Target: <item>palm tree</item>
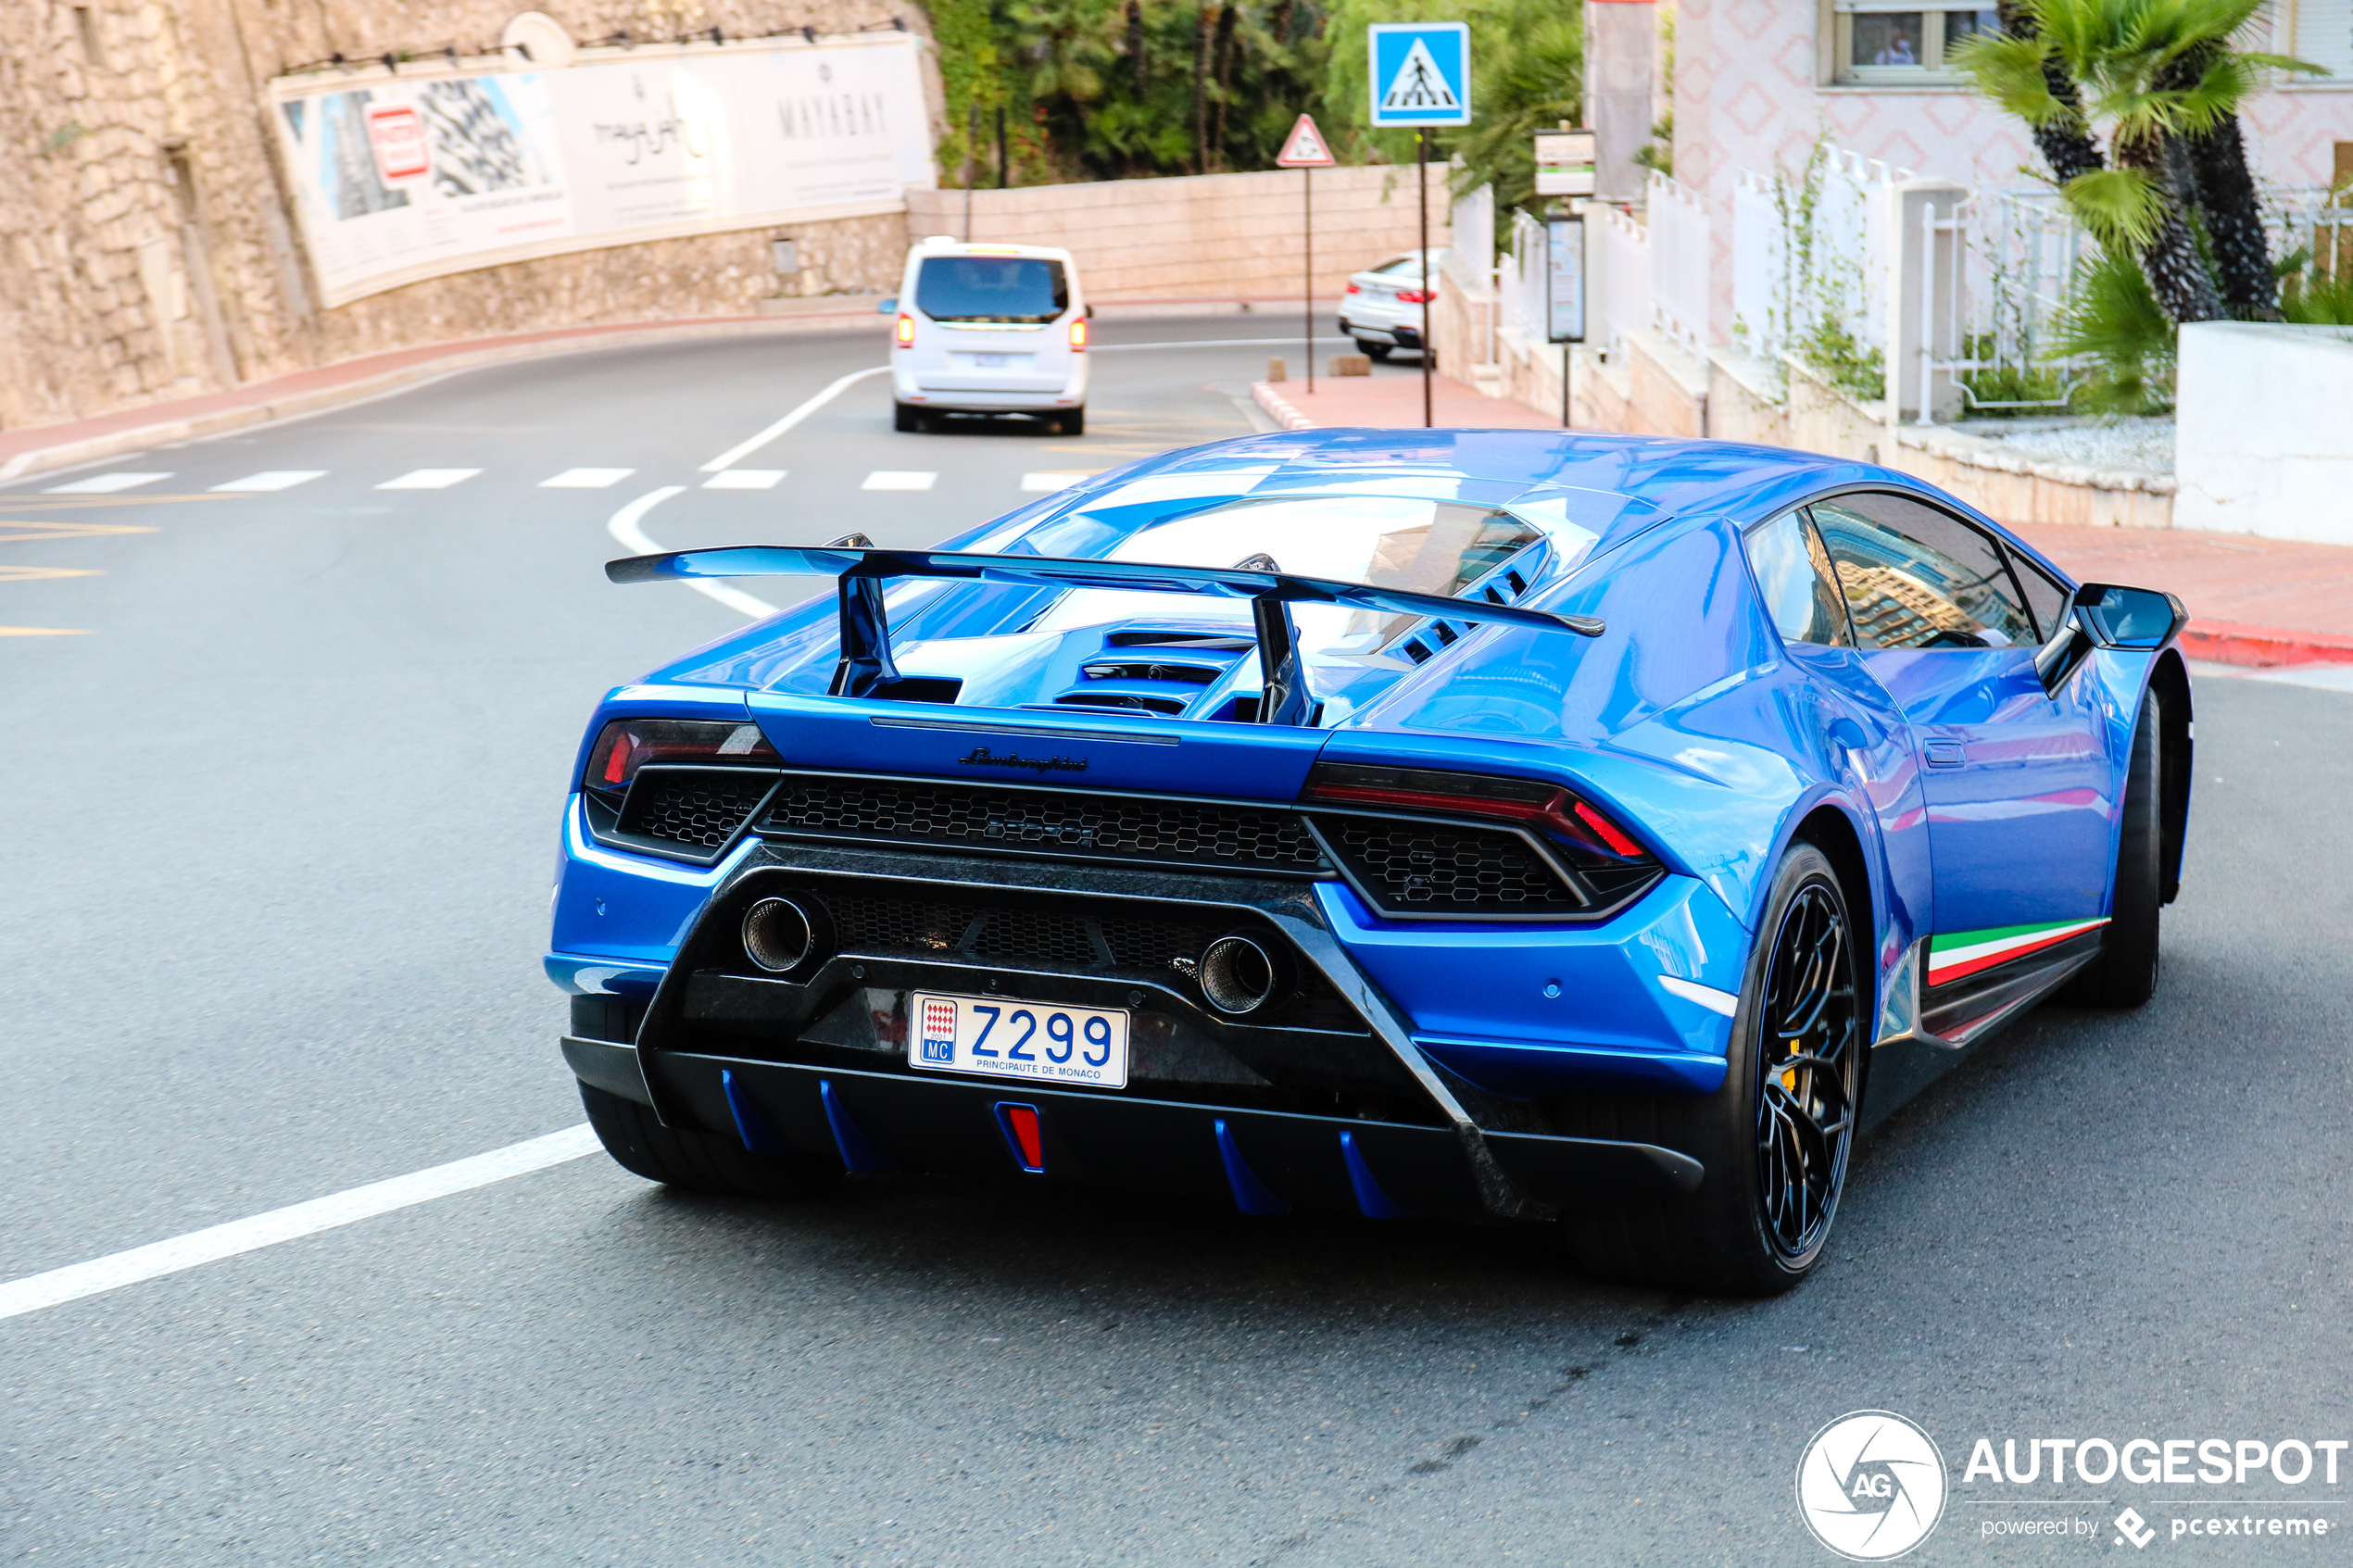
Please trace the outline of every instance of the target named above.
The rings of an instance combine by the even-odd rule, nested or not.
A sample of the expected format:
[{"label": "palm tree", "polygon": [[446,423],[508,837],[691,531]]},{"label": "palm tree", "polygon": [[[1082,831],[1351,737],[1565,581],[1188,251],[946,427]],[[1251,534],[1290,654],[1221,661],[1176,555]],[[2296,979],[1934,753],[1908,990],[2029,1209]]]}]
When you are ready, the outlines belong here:
[{"label": "palm tree", "polygon": [[[2231,313],[2199,247],[2190,214],[2203,207],[2232,297],[2241,313],[2269,308],[2267,252],[2234,115],[2260,67],[2313,69],[2301,62],[2233,47],[2264,0],[2014,0],[2017,19],[2001,32],[1970,39],[1956,52],[1955,63],[1994,98],[2038,130],[2056,133],[2044,149],[2070,207],[2106,245],[2135,252],[2158,304],[2175,323],[2218,319]],[[2082,167],[2080,133],[2094,121],[2108,122],[2113,167]],[[2209,190],[2225,217],[2202,201]]]}]

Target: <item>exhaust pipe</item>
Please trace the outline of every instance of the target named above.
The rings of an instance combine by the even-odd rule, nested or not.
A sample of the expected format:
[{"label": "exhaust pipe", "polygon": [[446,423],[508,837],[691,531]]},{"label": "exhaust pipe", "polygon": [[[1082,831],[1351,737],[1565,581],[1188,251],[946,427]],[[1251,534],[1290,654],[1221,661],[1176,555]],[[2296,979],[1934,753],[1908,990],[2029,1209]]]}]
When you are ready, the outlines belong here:
[{"label": "exhaust pipe", "polygon": [[1285,990],[1286,968],[1274,950],[1255,937],[1237,933],[1219,937],[1207,947],[1200,962],[1198,976],[1205,998],[1220,1012],[1235,1017],[1245,1017],[1264,1010]]},{"label": "exhaust pipe", "polygon": [[800,968],[817,948],[821,917],[789,897],[773,897],[757,900],[746,913],[742,925],[742,940],[745,953],[756,966],[776,974]]}]

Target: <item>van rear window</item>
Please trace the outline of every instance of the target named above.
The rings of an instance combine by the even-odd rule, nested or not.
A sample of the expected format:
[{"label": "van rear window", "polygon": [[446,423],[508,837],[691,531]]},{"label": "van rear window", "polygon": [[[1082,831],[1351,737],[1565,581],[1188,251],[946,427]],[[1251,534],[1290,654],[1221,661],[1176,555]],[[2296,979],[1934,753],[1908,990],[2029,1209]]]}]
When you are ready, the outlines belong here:
[{"label": "van rear window", "polygon": [[1068,310],[1069,294],[1063,264],[1058,260],[1006,257],[935,257],[925,258],[917,279],[916,306],[927,318],[941,321],[1034,323],[1051,322]]}]

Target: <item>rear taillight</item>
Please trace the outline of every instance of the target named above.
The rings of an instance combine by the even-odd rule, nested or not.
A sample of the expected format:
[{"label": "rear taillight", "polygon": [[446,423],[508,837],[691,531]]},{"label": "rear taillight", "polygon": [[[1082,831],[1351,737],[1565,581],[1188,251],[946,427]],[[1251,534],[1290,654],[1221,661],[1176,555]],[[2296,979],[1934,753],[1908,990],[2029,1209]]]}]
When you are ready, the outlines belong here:
[{"label": "rear taillight", "polygon": [[1566,788],[1544,782],[1412,769],[1329,764],[1317,767],[1311,779],[1307,799],[1356,807],[1388,807],[1403,811],[1492,818],[1530,828],[1614,865],[1653,861],[1655,858],[1603,811]]},{"label": "rear taillight", "polygon": [[648,764],[775,762],[779,758],[754,723],[633,718],[608,722],[591,749],[582,783],[584,788],[613,795],[624,792],[640,769]]},{"label": "rear taillight", "polygon": [[1352,282],[1346,285],[1346,293],[1352,295],[1362,293],[1361,287],[1358,283]]},{"label": "rear taillight", "polygon": [[1410,305],[1419,305],[1428,301],[1434,297],[1431,292],[1416,290],[1400,290],[1395,296],[1400,303]]},{"label": "rear taillight", "polygon": [[914,340],[915,323],[912,314],[903,312],[897,317],[895,331],[895,339],[897,346],[903,348],[911,347]]},{"label": "rear taillight", "polygon": [[1079,316],[1073,319],[1070,324],[1070,344],[1074,352],[1084,352],[1088,346],[1088,323],[1085,317]]}]

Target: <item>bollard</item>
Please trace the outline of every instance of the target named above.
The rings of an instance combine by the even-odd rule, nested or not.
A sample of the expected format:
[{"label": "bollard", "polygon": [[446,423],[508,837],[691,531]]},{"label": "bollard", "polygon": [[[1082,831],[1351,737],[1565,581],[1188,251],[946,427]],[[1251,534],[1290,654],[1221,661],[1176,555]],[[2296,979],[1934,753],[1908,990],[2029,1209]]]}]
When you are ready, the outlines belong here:
[{"label": "bollard", "polygon": [[1286,360],[1280,357],[1271,357],[1268,362],[1265,381],[1269,383],[1284,383],[1287,379],[1287,369]]},{"label": "bollard", "polygon": [[1330,358],[1327,372],[1332,378],[1370,377],[1370,358],[1363,355],[1335,355]]}]

